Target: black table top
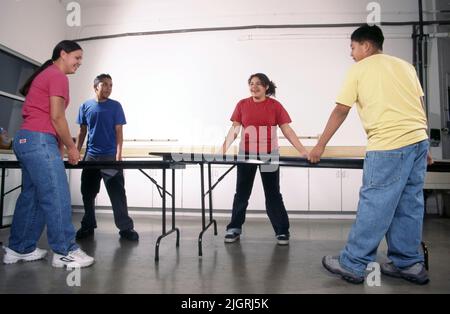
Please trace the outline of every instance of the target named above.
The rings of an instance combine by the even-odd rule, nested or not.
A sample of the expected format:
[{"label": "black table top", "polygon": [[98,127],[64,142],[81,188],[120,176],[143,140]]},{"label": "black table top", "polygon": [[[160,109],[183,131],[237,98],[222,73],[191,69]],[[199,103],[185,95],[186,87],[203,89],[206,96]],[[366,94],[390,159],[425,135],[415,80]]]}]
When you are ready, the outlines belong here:
[{"label": "black table top", "polygon": [[[362,169],[364,164],[364,158],[321,158],[320,162],[316,164],[311,164],[307,159],[299,157],[262,155],[257,157],[249,155],[222,155],[189,153],[157,152],[150,152],[149,155],[159,156],[163,158],[163,160],[169,161],[189,163],[200,163],[223,164],[256,164],[260,165],[265,164],[276,164],[280,166],[295,167],[322,168]],[[427,172],[450,172],[450,161],[435,161],[433,164],[427,167]]]},{"label": "black table top", "polygon": [[[289,167],[328,168],[357,169],[363,169],[364,158],[322,158],[318,164],[312,164],[304,158],[296,157],[287,157],[281,156],[278,158],[268,155],[257,158],[253,156],[233,155],[191,154],[179,153],[181,154],[163,153],[149,153],[152,155],[160,156],[164,160],[137,160],[115,161],[81,161],[76,165],[72,165],[65,161],[65,167],[68,169],[166,169],[180,169],[185,168],[185,163],[200,163],[223,164],[233,165],[234,164],[258,164],[256,165],[272,164]],[[450,161],[435,161],[432,165],[427,168],[427,172],[450,172]],[[21,168],[19,161],[0,161],[0,168],[16,169]]]},{"label": "black table top", "polygon": [[[67,169],[134,169],[180,169],[185,168],[185,164],[176,162],[169,160],[127,160],[125,161],[81,161],[76,165],[72,165],[65,161],[64,164]],[[19,161],[4,161],[0,160],[0,168],[4,168],[15,169],[21,168]]]}]

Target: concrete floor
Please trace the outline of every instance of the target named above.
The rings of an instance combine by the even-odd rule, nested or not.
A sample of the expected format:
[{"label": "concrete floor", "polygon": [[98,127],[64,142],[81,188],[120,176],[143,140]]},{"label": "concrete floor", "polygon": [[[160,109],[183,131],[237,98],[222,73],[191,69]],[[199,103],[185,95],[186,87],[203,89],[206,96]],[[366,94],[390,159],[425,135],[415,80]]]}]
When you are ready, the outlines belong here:
[{"label": "concrete floor", "polygon": [[[181,230],[180,248],[176,251],[174,234],[163,240],[160,249],[160,263],[154,263],[155,242],[161,231],[159,216],[134,215],[136,229],[140,234],[141,238],[138,244],[120,241],[111,214],[98,214],[98,228],[93,239],[80,242],[81,247],[89,254],[95,256],[96,262],[92,267],[81,270],[81,287],[69,287],[66,282],[69,271],[51,267],[51,258],[41,261],[0,266],[0,293],[124,293],[180,294],[288,294],[313,293],[450,293],[450,219],[426,218],[424,226],[424,238],[430,251],[430,285],[418,286],[399,279],[381,277],[381,287],[349,284],[327,272],[321,265],[322,255],[335,254],[343,247],[352,221],[348,220],[321,220],[291,219],[291,241],[288,247],[277,246],[267,218],[249,218],[245,225],[244,234],[238,243],[224,245],[223,240],[224,230],[228,220],[223,218],[218,219],[219,236],[213,236],[212,228],[204,237],[203,258],[198,257],[197,239],[201,222],[200,217],[179,217],[176,224]],[[380,247],[378,261],[385,261],[385,242]],[[0,230],[0,240],[7,243],[9,230]],[[44,234],[39,247],[48,248]],[[77,227],[81,216],[76,213],[74,220]]]}]

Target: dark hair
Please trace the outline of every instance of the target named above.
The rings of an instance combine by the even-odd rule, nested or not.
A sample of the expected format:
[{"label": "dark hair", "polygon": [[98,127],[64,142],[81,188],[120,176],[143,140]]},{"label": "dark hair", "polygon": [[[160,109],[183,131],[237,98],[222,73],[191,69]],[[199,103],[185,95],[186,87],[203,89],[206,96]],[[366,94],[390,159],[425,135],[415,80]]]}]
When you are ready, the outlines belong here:
[{"label": "dark hair", "polygon": [[32,74],[30,78],[26,82],[20,90],[20,93],[25,96],[27,96],[30,87],[33,81],[40,73],[53,64],[53,62],[58,60],[60,57],[61,51],[68,53],[78,50],[82,50],[79,44],[73,41],[67,40],[63,40],[57,44],[53,50],[52,57],[48,60]]},{"label": "dark hair", "polygon": [[248,84],[250,84],[251,80],[255,77],[259,78],[259,79],[264,87],[269,87],[266,92],[266,96],[275,96],[276,92],[276,88],[277,88],[274,82],[271,81],[265,74],[261,73],[255,73],[257,74],[252,74],[248,80]]},{"label": "dark hair", "polygon": [[98,86],[100,82],[104,82],[102,81],[106,79],[110,79],[112,80],[111,76],[108,74],[101,74],[97,76],[94,80],[94,87],[97,88],[97,86]]},{"label": "dark hair", "polygon": [[382,30],[376,25],[371,26],[367,24],[364,24],[364,25],[360,27],[353,32],[351,36],[351,40],[357,42],[362,43],[360,42],[368,41],[372,42],[378,49],[383,50],[384,36]]}]

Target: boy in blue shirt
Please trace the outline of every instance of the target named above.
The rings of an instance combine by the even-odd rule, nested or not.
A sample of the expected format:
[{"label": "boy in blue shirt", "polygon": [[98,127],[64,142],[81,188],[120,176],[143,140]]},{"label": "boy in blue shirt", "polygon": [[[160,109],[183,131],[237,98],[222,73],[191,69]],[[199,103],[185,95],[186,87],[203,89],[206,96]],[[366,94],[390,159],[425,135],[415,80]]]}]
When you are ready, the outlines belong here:
[{"label": "boy in blue shirt", "polygon": [[[94,79],[94,87],[96,98],[87,101],[80,106],[77,122],[81,127],[77,139],[77,147],[80,151],[87,133],[88,137],[86,152],[84,160],[89,161],[122,161],[123,125],[127,123],[120,103],[109,98],[112,91],[112,77],[107,74],[101,74]],[[127,201],[125,192],[123,170],[105,169],[83,169],[81,179],[81,191],[84,205],[85,213],[81,222],[81,228],[77,231],[76,238],[82,239],[93,235],[96,227],[95,210],[95,199],[100,189],[100,181],[103,180],[111,202],[116,226],[120,231],[121,238],[132,241],[137,241],[140,237],[134,229],[134,224],[128,214]]]}]

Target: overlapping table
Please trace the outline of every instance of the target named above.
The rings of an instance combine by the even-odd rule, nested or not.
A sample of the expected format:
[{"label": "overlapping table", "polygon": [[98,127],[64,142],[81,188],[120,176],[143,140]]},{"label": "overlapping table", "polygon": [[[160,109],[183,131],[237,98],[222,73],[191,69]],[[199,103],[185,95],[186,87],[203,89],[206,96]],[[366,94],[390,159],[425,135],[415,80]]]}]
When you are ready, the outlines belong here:
[{"label": "overlapping table", "polygon": [[[214,235],[217,235],[217,223],[213,216],[213,210],[212,193],[215,187],[239,164],[251,164],[263,166],[296,167],[319,168],[358,169],[363,169],[364,161],[364,157],[346,157],[334,158],[330,157],[322,158],[318,164],[312,164],[304,158],[297,157],[291,152],[281,156],[266,155],[254,156],[234,154],[228,155],[219,155],[204,153],[200,151],[193,152],[185,151],[175,151],[169,148],[167,151],[161,150],[149,152],[150,155],[161,157],[163,161],[180,162],[187,164],[195,164],[199,165],[200,173],[200,185],[202,228],[198,237],[198,253],[200,258],[203,254],[203,236],[210,227],[214,227]],[[450,172],[450,161],[435,161],[433,165],[428,166],[427,172]],[[213,183],[212,178],[212,165],[230,165],[229,169]],[[422,243],[426,258],[428,259],[427,247]],[[205,166],[207,169],[207,183],[205,183]],[[208,198],[208,216],[206,210],[206,198]],[[327,156],[332,155],[328,153]]]},{"label": "overlapping table", "polygon": [[[175,182],[176,178],[175,171],[178,169],[184,169],[186,164],[167,160],[151,160],[137,160],[115,161],[84,161],[80,162],[76,165],[72,165],[65,161],[65,169],[137,169],[151,181],[157,188],[162,200],[162,234],[157,238],[155,249],[155,261],[159,261],[159,249],[161,240],[171,234],[176,232],[176,247],[179,247],[180,230],[176,227],[175,212]],[[0,196],[0,228],[5,228],[10,226],[3,224],[3,212],[5,196],[22,187],[20,185],[10,190],[5,191],[6,169],[20,169],[22,165],[17,161],[4,161],[0,160],[1,177]],[[157,181],[144,171],[146,169],[158,169],[162,171],[162,186]],[[170,229],[167,228],[166,217],[166,198],[168,195],[171,199],[171,214],[172,216]],[[171,192],[168,191],[166,181],[166,173],[168,170],[172,172],[172,183]]]}]

